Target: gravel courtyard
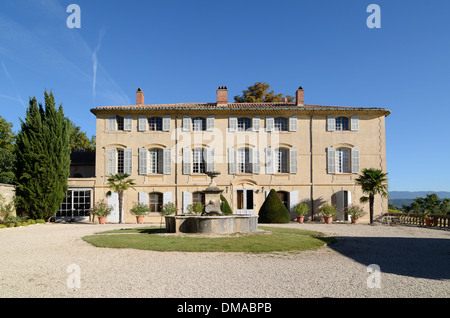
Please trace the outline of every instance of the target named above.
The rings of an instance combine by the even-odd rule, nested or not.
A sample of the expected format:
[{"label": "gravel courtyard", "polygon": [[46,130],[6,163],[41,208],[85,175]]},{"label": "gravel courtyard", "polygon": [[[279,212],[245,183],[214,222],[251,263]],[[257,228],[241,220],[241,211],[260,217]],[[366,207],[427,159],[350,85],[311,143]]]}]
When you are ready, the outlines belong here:
[{"label": "gravel courtyard", "polygon": [[[0,230],[0,296],[5,297],[75,297],[143,297],[182,298],[197,297],[251,298],[358,297],[366,298],[397,297],[441,297],[448,298],[450,294],[450,231],[410,227],[406,227],[335,224],[307,224],[289,223],[281,226],[320,231],[337,238],[337,242],[317,250],[293,254],[277,253],[258,255],[239,253],[205,253],[159,252],[124,249],[96,248],[83,241],[80,237],[101,231],[113,229],[148,225],[127,224],[123,225],[73,224],[48,224]],[[367,271],[370,264],[379,265],[380,272]]]}]

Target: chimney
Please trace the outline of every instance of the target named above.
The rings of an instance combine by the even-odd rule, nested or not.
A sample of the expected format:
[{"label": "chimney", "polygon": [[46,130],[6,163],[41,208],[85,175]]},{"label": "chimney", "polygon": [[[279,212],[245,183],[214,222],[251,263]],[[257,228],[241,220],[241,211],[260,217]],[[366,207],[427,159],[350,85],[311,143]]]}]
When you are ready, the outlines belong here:
[{"label": "chimney", "polygon": [[304,104],[304,91],[302,87],[300,86],[296,92],[296,105],[299,106],[303,106]]},{"label": "chimney", "polygon": [[140,88],[138,88],[136,92],[136,105],[144,105],[144,94]]},{"label": "chimney", "polygon": [[228,103],[228,91],[226,86],[220,86],[217,90],[217,105],[229,104]]}]

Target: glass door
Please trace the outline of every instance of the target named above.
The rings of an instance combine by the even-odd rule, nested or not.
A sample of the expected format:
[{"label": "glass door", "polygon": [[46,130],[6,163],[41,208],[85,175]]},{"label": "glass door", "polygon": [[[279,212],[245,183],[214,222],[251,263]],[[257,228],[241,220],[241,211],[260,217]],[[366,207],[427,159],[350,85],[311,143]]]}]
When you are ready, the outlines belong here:
[{"label": "glass door", "polygon": [[237,189],[236,192],[236,213],[239,214],[249,214],[253,215],[254,213],[254,194],[252,189]]}]

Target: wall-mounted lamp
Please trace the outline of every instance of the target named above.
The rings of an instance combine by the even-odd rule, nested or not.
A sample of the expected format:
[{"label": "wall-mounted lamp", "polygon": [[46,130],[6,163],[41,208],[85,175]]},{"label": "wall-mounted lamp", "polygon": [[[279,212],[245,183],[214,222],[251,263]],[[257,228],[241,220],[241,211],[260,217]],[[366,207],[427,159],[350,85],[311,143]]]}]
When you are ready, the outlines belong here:
[{"label": "wall-mounted lamp", "polygon": [[264,192],[265,187],[263,186],[261,191]]}]

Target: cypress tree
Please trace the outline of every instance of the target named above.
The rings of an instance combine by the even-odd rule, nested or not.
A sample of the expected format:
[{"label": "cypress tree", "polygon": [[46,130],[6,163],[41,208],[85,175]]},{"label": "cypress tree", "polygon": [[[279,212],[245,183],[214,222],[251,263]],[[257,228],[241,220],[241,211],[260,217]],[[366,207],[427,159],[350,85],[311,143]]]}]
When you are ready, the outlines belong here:
[{"label": "cypress tree", "polygon": [[258,222],[263,223],[290,223],[290,215],[288,210],[281,200],[277,193],[274,189],[271,189],[269,193],[259,211],[259,215]]},{"label": "cypress tree", "polygon": [[47,220],[55,214],[66,195],[70,166],[69,127],[67,119],[64,117],[62,105],[56,110],[54,95],[45,91],[45,110],[37,101],[35,97],[30,99],[29,106],[26,112],[25,122],[21,120],[21,130],[18,134],[15,149],[17,159],[16,174],[16,187],[17,207],[18,211],[33,218],[42,218]]}]

